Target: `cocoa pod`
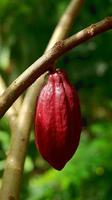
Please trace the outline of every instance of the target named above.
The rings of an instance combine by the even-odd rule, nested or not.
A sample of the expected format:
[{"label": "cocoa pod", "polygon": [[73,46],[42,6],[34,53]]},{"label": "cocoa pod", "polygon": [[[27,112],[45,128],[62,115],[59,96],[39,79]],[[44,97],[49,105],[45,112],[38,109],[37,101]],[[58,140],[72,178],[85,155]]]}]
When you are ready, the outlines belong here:
[{"label": "cocoa pod", "polygon": [[81,118],[79,101],[77,93],[74,87],[72,86],[67,77],[63,71],[54,71],[56,72],[50,74],[48,78],[47,84],[43,87],[37,100],[35,116],[35,140],[37,148],[40,152],[44,159],[48,161],[50,165],[54,167],[56,169],[60,170],[64,167],[68,160],[70,160],[77,148],[79,143],[81,130]]}]

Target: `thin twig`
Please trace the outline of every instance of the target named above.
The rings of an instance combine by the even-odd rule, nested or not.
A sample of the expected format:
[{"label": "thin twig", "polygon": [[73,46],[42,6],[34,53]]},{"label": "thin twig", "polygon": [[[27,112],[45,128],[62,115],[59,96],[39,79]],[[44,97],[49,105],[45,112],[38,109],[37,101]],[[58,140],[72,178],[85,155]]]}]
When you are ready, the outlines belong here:
[{"label": "thin twig", "polygon": [[76,34],[70,37],[65,40],[57,42],[53,47],[49,50],[34,63],[17,78],[7,89],[0,98],[0,117],[2,117],[7,110],[12,104],[19,96],[23,92],[42,74],[46,71],[50,69],[52,63],[56,60],[66,52],[84,42],[87,41],[92,38],[99,34],[104,32],[110,29],[112,29],[112,17],[108,17],[92,25],[82,30]]}]

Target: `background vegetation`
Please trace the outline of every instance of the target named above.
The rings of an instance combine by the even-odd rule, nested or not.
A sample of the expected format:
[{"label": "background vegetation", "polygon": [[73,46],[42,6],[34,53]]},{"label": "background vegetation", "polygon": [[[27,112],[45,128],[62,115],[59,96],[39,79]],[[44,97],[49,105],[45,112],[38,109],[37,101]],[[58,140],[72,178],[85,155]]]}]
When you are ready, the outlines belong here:
[{"label": "background vegetation", "polygon": [[[109,31],[82,45],[71,51],[60,59],[57,65],[61,68],[65,69],[70,79],[77,89],[80,97],[83,120],[83,129],[79,147],[75,155],[62,171],[59,172],[51,168],[42,158],[35,148],[34,139],[34,130],[32,130],[25,166],[22,186],[21,199],[34,200],[86,200],[111,200],[112,182],[112,147],[111,143],[112,137],[112,127],[111,123],[112,119],[112,60],[111,56],[112,52],[112,32]],[[59,0],[55,1],[51,0],[47,1],[43,0],[29,0],[20,2],[19,0],[14,1],[2,0],[0,2],[0,73],[4,78],[7,84],[9,84],[43,53],[51,35],[60,17],[64,11],[69,1],[67,0]],[[98,21],[111,14],[112,10],[112,1],[110,0],[105,1],[99,0],[89,1],[86,0],[84,5],[72,28],[70,35],[93,23]],[[0,122],[0,178],[2,178],[4,163],[8,150],[10,139],[10,129],[7,119],[4,117]]]}]

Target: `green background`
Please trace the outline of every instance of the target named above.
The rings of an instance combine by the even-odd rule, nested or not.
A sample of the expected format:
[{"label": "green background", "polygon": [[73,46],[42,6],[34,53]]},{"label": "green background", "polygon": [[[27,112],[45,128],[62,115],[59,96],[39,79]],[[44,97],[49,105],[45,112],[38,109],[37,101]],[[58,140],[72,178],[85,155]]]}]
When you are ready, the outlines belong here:
[{"label": "green background", "polygon": [[[76,153],[63,170],[59,172],[51,168],[46,161],[45,162],[35,148],[34,139],[34,130],[31,131],[31,136],[26,159],[25,164],[24,174],[22,182],[21,200],[76,200],[112,200],[112,115],[112,31],[109,31],[87,42],[72,50],[61,58],[57,64],[58,67],[65,69],[71,81],[75,86],[79,94],[81,105],[81,110],[83,118],[83,129],[79,147]],[[4,78],[7,84],[8,85],[42,54],[60,17],[63,13],[69,2],[68,0],[48,0],[29,0],[25,1],[13,0],[0,0],[0,73]],[[72,27],[70,34],[71,35],[84,28],[112,14],[112,1],[108,0],[104,1],[100,0],[96,0],[92,1],[86,0],[77,18]],[[0,178],[2,178],[4,163],[9,146],[10,138],[10,131],[7,119],[4,117],[0,122]]]}]

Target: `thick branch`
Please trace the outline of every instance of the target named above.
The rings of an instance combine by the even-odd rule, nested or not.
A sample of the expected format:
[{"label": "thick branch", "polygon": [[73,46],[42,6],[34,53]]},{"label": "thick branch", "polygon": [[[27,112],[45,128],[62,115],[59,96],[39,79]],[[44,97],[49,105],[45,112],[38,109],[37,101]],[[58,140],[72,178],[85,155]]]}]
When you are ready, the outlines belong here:
[{"label": "thick branch", "polygon": [[84,42],[94,37],[99,34],[104,32],[110,29],[112,29],[112,17],[108,17],[103,20],[97,23],[90,26],[74,35],[65,40],[57,42],[54,46],[54,47],[49,50],[34,63],[17,78],[8,88],[3,94],[0,98],[0,116],[1,118],[4,114],[12,104],[19,96],[23,92],[24,92],[26,88],[27,88],[42,74],[47,70],[51,69],[50,68],[49,66],[57,59],[61,56],[66,52]]}]

